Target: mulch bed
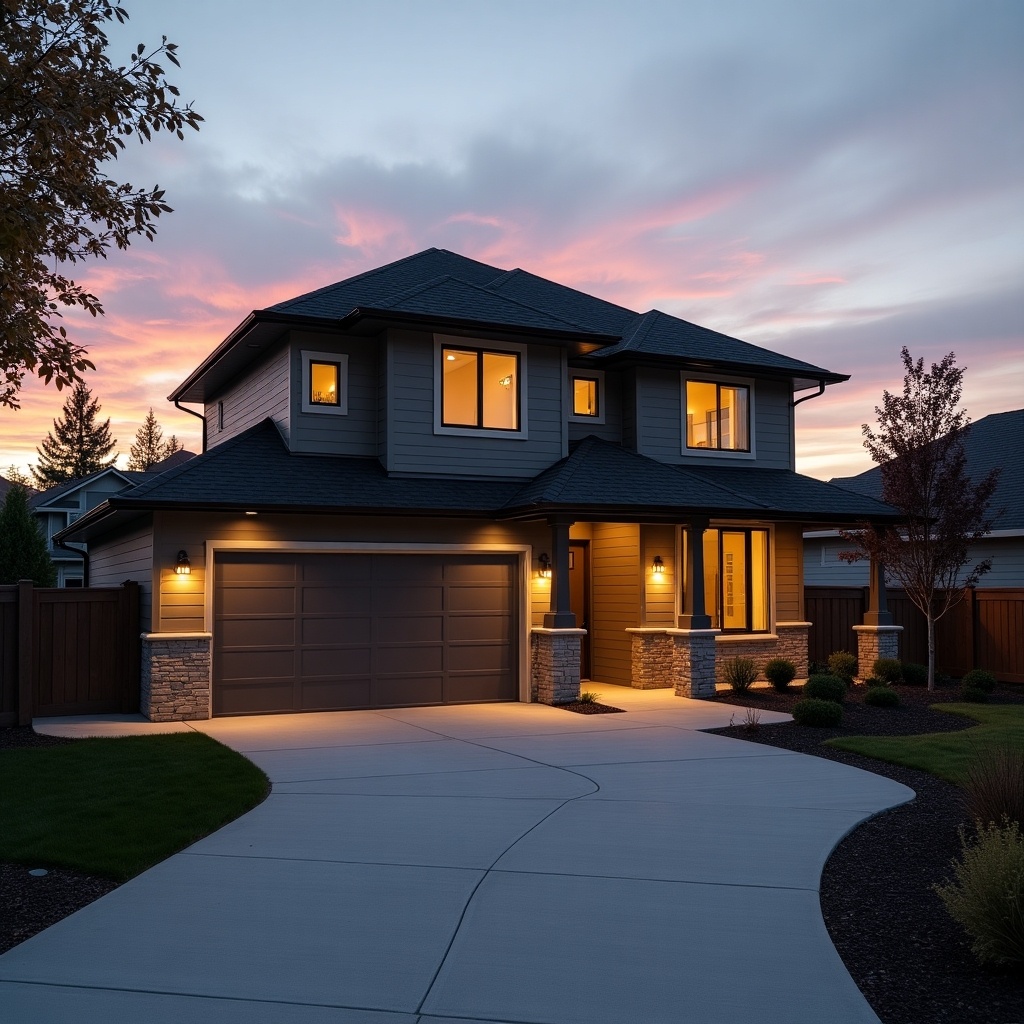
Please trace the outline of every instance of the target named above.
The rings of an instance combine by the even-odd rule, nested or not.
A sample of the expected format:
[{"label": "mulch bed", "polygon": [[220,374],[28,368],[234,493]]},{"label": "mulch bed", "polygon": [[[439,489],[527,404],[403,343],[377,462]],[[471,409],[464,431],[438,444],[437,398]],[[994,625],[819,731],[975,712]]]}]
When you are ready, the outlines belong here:
[{"label": "mulch bed", "polygon": [[[833,759],[886,776],[915,789],[918,799],[864,822],[839,844],[826,864],[821,881],[821,909],[833,941],[849,971],[884,1024],[1016,1024],[1024,1021],[1024,981],[1016,971],[978,967],[964,933],[947,915],[931,886],[950,877],[949,863],[961,854],[957,830],[966,821],[959,789],[925,773],[821,746],[822,739],[856,734],[901,735],[969,728],[971,721],[929,710],[928,704],[957,700],[954,689],[933,693],[900,686],[903,707],[881,710],[865,706],[856,690],[845,705],[843,726],[834,730],[762,724],[752,731],[742,724],[713,732]],[[10,948],[117,887],[112,881],[54,868],[44,877],[30,876],[25,865],[0,864],[0,952]],[[741,706],[788,712],[800,695],[755,689],[745,694],[723,693],[712,699]],[[54,745],[76,741],[35,735],[30,729],[0,729],[0,747]],[[1024,703],[1024,687],[1003,687],[992,695],[992,703]],[[562,705],[567,710],[585,714],[622,712],[605,704]]]},{"label": "mulch bed", "polygon": [[[915,790],[917,798],[909,804],[882,813],[858,827],[840,843],[827,862],[821,879],[821,907],[830,935],[848,970],[884,1024],[1016,1024],[1024,1021],[1024,981],[1019,970],[978,966],[965,933],[948,915],[931,886],[951,878],[950,862],[962,854],[957,830],[968,823],[960,789],[926,773],[823,746],[822,740],[849,735],[899,735],[960,730],[976,724],[969,719],[930,710],[928,705],[958,700],[955,686],[929,693],[921,688],[897,687],[904,704],[896,709],[881,709],[863,705],[863,688],[855,688],[844,707],[843,727],[831,729],[801,727],[791,723],[760,725],[752,730],[741,724],[714,732],[834,760],[886,776]],[[800,695],[755,689],[745,694],[719,693],[716,701],[767,710],[788,712]],[[990,703],[1024,703],[1024,687],[1002,686],[991,697]]]},{"label": "mulch bed", "polygon": [[624,713],[624,709],[622,709],[596,702],[590,702],[577,701],[556,705],[561,709],[580,714],[588,715],[614,713]]}]

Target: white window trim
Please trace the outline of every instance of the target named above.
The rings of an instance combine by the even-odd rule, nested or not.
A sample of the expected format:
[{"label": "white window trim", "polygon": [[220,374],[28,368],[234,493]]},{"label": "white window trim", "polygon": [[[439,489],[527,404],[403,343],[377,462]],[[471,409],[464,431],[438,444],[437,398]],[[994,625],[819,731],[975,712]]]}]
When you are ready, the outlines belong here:
[{"label": "white window trim", "polygon": [[[706,459],[722,459],[743,461],[756,459],[755,402],[755,387],[753,379],[729,376],[713,373],[702,373],[690,371],[680,371],[681,422],[681,449],[684,456]],[[687,381],[739,385],[748,388],[749,407],[748,412],[748,429],[750,445],[750,451],[736,451],[728,449],[720,449],[692,448],[687,446],[687,408],[686,387]]]},{"label": "white window trim", "polygon": [[[603,425],[606,421],[605,372],[601,370],[586,370],[578,368],[569,368],[567,377],[569,422],[587,423]],[[573,411],[574,395],[573,382],[575,378],[583,378],[597,381],[598,401],[598,408],[599,412],[597,416],[578,415]]]},{"label": "white window trim", "polygon": [[[508,342],[496,342],[451,336],[434,335],[433,379],[434,407],[434,434],[520,440],[528,440],[528,390],[527,345]],[[517,431],[486,428],[451,426],[443,424],[442,367],[442,351],[444,347],[460,348],[499,352],[513,352],[519,355],[519,395],[520,427]]]},{"label": "white window trim", "polygon": [[[302,350],[301,409],[302,413],[337,415],[348,415],[348,354],[310,351]],[[311,403],[309,399],[310,367],[311,362],[323,362],[339,364],[339,403],[336,407]]]}]

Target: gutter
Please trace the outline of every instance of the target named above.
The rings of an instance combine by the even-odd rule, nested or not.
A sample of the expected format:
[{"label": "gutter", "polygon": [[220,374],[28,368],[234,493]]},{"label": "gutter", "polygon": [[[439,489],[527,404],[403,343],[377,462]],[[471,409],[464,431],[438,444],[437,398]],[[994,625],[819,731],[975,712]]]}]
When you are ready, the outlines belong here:
[{"label": "gutter", "polygon": [[52,540],[55,545],[63,550],[70,552],[81,558],[84,564],[83,575],[83,587],[88,587],[90,582],[90,559],[87,549],[80,549],[71,547],[63,542],[58,540],[54,537]]},{"label": "gutter", "polygon": [[794,408],[803,402],[819,397],[824,393],[826,385],[825,380],[819,380],[818,385],[818,390],[814,393],[795,400],[790,404]]},{"label": "gutter", "polygon": [[205,454],[207,450],[207,419],[204,415],[188,409],[181,405],[179,399],[174,399],[173,405],[181,411],[194,416],[200,419],[202,423],[202,454]]}]

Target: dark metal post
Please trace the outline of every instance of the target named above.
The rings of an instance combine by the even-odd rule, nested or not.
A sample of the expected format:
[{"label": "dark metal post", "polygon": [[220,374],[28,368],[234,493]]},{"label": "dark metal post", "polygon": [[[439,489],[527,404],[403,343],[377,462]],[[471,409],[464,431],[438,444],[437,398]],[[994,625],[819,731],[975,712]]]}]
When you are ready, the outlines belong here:
[{"label": "dark metal post", "polygon": [[686,537],[684,575],[683,613],[679,617],[678,624],[680,629],[711,629],[711,619],[706,612],[704,578],[703,535],[708,526],[708,518],[693,518],[687,528]]},{"label": "dark metal post", "polygon": [[544,615],[544,628],[576,628],[577,624],[575,616],[571,609],[569,570],[569,530],[572,522],[566,520],[550,520],[552,535],[552,578],[550,604],[550,611]]},{"label": "dark metal post", "polygon": [[[893,621],[892,615],[888,608],[884,565],[880,558],[872,557],[870,561],[869,574],[869,607],[864,616],[864,624],[877,626],[892,625]],[[877,531],[880,535],[884,533],[884,527],[876,527]]]}]

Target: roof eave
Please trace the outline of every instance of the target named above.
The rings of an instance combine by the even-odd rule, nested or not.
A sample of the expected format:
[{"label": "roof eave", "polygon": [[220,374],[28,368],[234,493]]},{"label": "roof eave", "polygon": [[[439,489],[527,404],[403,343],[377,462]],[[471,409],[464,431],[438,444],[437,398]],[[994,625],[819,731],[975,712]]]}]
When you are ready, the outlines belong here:
[{"label": "roof eave", "polygon": [[769,377],[794,381],[797,390],[816,386],[822,381],[826,386],[850,380],[850,375],[838,373],[809,365],[805,367],[783,367],[715,359],[696,359],[690,357],[625,350],[605,356],[596,351],[594,358],[595,365],[654,365],[665,366],[666,363],[688,369],[705,370],[710,373],[734,373],[748,376]]}]

